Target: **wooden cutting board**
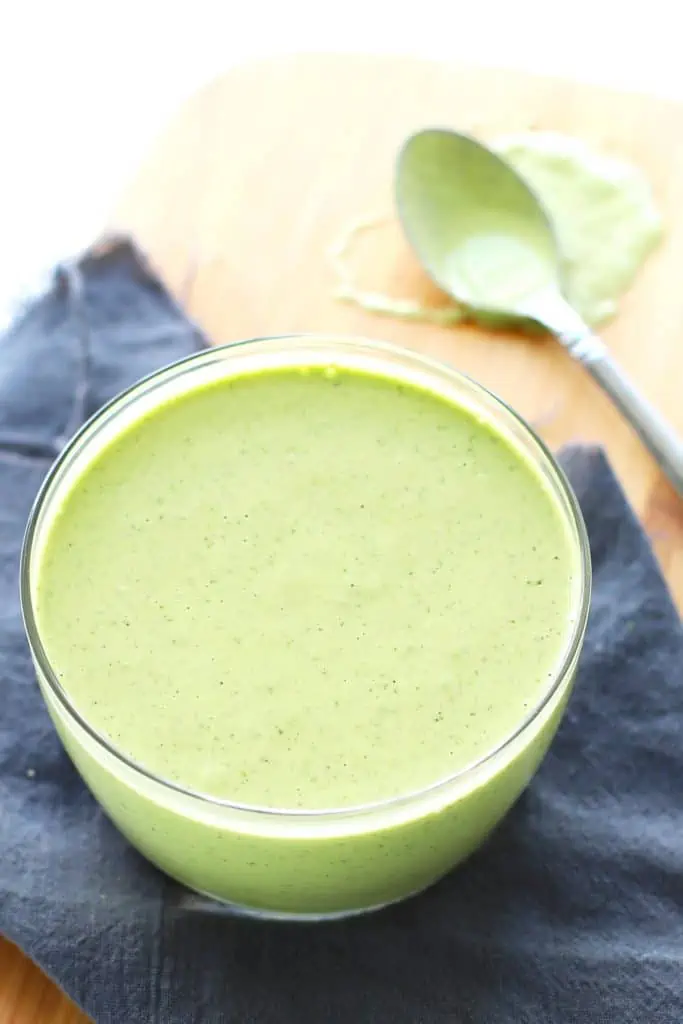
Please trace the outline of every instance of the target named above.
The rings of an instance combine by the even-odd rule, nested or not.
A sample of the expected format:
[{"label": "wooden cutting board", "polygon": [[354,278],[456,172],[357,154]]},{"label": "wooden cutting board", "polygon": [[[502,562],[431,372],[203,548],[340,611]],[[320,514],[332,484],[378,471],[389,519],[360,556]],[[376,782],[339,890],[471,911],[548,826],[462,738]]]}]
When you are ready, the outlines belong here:
[{"label": "wooden cutting board", "polygon": [[[651,181],[668,227],[666,242],[648,264],[604,338],[647,395],[683,430],[683,107],[660,100],[506,72],[474,70],[396,57],[315,56],[280,59],[235,69],[196,95],[179,113],[121,199],[109,226],[132,231],[191,315],[216,342],[272,333],[318,330],[369,335],[412,346],[450,362],[492,388],[530,419],[553,447],[570,440],[604,443],[630,498],[646,526],[679,605],[683,608],[683,507],[633,435],[582,370],[572,364],[556,344],[461,327],[448,329],[378,318],[336,301],[328,250],[358,217],[390,217],[386,224],[359,238],[351,253],[356,278],[364,287],[430,302],[443,301],[411,257],[391,217],[392,166],[399,143],[411,130],[428,125],[449,125],[489,138],[497,133],[540,127],[570,132],[641,166]],[[84,1019],[10,945],[0,944],[0,1022],[15,1024],[73,1024]]]}]

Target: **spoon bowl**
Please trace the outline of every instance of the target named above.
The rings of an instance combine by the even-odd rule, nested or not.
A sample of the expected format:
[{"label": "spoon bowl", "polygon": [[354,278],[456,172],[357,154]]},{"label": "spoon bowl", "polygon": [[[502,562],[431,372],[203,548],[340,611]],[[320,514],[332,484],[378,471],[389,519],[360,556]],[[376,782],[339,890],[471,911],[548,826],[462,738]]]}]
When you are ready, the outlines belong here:
[{"label": "spoon bowl", "polygon": [[559,287],[559,253],[552,226],[539,200],[519,174],[507,162],[469,136],[444,129],[426,129],[408,138],[398,157],[395,187],[397,206],[405,234],[422,265],[437,285],[469,310],[509,320],[528,317],[525,305],[539,291]]}]

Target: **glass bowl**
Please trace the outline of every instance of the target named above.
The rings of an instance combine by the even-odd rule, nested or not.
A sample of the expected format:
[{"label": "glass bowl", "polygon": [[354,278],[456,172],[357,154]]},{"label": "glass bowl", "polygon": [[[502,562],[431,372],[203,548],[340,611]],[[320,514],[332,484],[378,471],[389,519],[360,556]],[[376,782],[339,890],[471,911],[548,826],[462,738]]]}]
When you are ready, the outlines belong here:
[{"label": "glass bowl", "polygon": [[[26,531],[21,564],[21,599],[26,631],[42,694],[61,740],[85,782],[113,822],[143,855],[183,885],[239,912],[286,919],[323,919],[374,910],[418,892],[445,874],[477,848],[513,804],[538,767],[557,728],[570,693],[585,632],[591,585],[590,555],[584,524],[575,496],[551,453],[525,422],[498,398],[451,367],[389,344],[345,337],[305,335],[251,340],[200,352],[158,371],[115,398],[80,430],[54,464],[35,502]],[[64,497],[92,459],[123,429],[160,404],[210,381],[287,365],[348,367],[420,386],[447,397],[489,423],[531,463],[555,499],[575,551],[577,581],[566,642],[542,698],[500,744],[463,770],[396,798],[359,807],[310,811],[277,810],[219,800],[153,774],[98,732],[75,707],[51,665],[37,625],[35,598],[41,551]]]}]

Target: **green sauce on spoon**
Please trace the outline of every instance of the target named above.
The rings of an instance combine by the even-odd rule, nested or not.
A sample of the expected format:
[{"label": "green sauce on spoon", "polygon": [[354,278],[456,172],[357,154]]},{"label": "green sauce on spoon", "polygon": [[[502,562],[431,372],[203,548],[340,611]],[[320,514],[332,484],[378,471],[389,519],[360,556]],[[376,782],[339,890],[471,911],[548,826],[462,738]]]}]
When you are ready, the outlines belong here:
[{"label": "green sauce on spoon", "polygon": [[[471,137],[443,129],[428,129],[409,137],[398,157],[395,185],[398,212],[407,237],[420,262],[435,282],[476,317],[506,322],[534,322],[554,334],[572,356],[581,362],[616,403],[679,492],[683,494],[683,442],[646,398],[639,393],[611,357],[604,343],[590,330],[582,316],[568,300],[564,258],[547,211],[523,176],[507,161]],[[617,268],[607,284],[627,280],[635,261],[632,254],[625,262],[621,253],[609,257]],[[597,229],[590,244],[608,250],[611,240]],[[638,233],[638,255],[643,250],[642,235]],[[565,160],[563,166],[566,181],[567,167],[577,165]]]}]

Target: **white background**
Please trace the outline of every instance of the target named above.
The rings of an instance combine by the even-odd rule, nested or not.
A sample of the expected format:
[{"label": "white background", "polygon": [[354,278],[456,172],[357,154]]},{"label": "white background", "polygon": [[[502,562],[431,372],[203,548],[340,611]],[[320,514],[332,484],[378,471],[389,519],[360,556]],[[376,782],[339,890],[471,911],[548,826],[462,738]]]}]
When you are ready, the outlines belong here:
[{"label": "white background", "polygon": [[361,0],[242,0],[165,0],[0,0],[0,311],[45,268],[89,242],[147,146],[186,94],[235,63],[273,53],[319,50],[407,53],[550,73],[683,99],[683,45],[676,15],[677,0],[636,0],[632,6],[615,0]]}]

